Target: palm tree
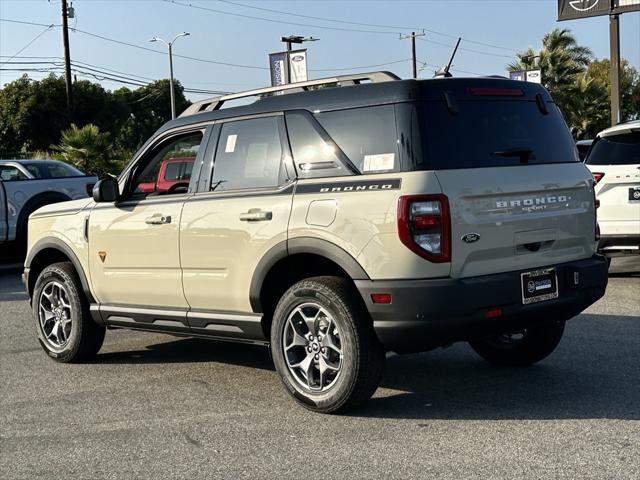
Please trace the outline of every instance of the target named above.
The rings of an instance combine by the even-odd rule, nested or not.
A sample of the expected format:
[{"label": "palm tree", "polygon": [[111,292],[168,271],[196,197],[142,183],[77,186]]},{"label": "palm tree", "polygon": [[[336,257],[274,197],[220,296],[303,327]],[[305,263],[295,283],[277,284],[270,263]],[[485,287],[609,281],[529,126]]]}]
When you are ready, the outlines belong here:
[{"label": "palm tree", "polygon": [[62,132],[60,144],[50,146],[57,153],[54,157],[72,164],[84,172],[89,173],[103,174],[108,173],[112,166],[110,157],[111,145],[108,133],[102,133],[96,125],[88,124],[80,128],[73,123],[70,128]]},{"label": "palm tree", "polygon": [[518,54],[518,60],[508,65],[508,70],[513,71],[535,69],[541,69],[543,83],[553,96],[556,102],[565,115],[570,105],[577,76],[583,73],[593,58],[593,52],[587,47],[578,45],[577,40],[568,29],[556,29],[544,35],[540,52],[536,53],[532,48]]}]

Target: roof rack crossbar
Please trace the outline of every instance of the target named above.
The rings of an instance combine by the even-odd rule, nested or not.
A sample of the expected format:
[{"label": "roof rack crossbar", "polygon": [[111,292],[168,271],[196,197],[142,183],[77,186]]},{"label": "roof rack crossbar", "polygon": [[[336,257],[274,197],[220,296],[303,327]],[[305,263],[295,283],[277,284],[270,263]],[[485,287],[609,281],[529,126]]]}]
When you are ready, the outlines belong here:
[{"label": "roof rack crossbar", "polygon": [[219,110],[226,101],[268,94],[279,92],[290,93],[297,91],[306,91],[311,87],[333,83],[343,86],[346,85],[353,85],[368,81],[374,83],[398,80],[401,78],[390,72],[383,71],[354,74],[331,77],[271,87],[262,88],[205,99],[194,103],[185,110],[179,117],[184,117],[207,111]]}]

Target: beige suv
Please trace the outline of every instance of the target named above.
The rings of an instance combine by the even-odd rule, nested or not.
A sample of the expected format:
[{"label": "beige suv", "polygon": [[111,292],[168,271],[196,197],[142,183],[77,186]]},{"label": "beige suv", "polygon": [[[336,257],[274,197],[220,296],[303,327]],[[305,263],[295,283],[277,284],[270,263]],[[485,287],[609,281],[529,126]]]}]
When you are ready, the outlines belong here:
[{"label": "beige suv", "polygon": [[[481,356],[498,365],[528,365],[547,357],[559,343],[566,322],[604,295],[607,279],[606,261],[596,254],[597,241],[593,178],[577,157],[577,152],[561,116],[546,90],[537,85],[496,78],[401,80],[389,73],[379,72],[312,81],[236,94],[196,103],[175,120],[165,125],[145,144],[117,179],[107,178],[96,183],[92,198],[45,207],[31,215],[24,279],[31,299],[39,341],[50,356],[62,362],[84,361],[99,352],[107,326],[268,345],[286,390],[302,405],[319,412],[340,412],[368,400],[379,384],[386,350],[400,353],[425,351],[459,341],[468,341]],[[165,191],[145,188],[156,180],[161,163],[173,158],[194,160],[190,176]],[[255,103],[221,109],[227,101],[257,95]]]}]

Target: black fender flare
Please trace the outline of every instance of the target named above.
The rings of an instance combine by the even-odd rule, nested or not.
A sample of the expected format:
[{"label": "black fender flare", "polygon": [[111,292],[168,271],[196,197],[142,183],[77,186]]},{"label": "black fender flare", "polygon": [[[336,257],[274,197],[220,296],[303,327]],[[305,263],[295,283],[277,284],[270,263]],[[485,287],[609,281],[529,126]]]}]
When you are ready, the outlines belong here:
[{"label": "black fender flare", "polygon": [[[31,269],[31,265],[33,261],[40,252],[49,249],[53,249],[58,251],[65,255],[72,263],[80,281],[83,290],[89,303],[95,303],[95,300],[90,290],[89,283],[86,275],[79,260],[71,248],[61,240],[55,237],[44,237],[36,242],[29,252],[25,260],[25,273]],[[29,284],[32,283],[35,285],[35,278],[26,285],[29,295],[31,294]]]},{"label": "black fender flare", "polygon": [[260,295],[264,280],[274,265],[284,258],[298,254],[314,254],[325,258],[335,263],[347,273],[352,280],[370,280],[369,276],[355,258],[342,248],[326,240],[313,237],[296,237],[277,244],[265,253],[255,268],[250,285],[250,303],[253,311],[260,314],[263,310],[260,300]]}]

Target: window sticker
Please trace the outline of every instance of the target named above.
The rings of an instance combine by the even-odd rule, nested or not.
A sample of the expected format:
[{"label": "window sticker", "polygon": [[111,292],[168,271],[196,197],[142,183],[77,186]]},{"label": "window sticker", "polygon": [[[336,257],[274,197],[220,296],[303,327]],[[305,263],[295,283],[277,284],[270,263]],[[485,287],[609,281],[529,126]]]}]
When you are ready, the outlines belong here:
[{"label": "window sticker", "polygon": [[371,172],[378,171],[393,170],[395,166],[395,153],[388,153],[384,154],[364,155],[363,172]]},{"label": "window sticker", "polygon": [[235,149],[237,139],[237,135],[235,134],[231,134],[233,135],[228,135],[226,142],[225,151],[225,153],[232,153],[236,150]]}]

